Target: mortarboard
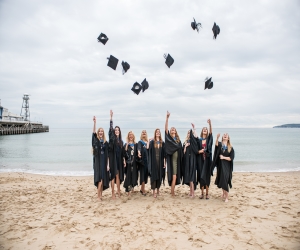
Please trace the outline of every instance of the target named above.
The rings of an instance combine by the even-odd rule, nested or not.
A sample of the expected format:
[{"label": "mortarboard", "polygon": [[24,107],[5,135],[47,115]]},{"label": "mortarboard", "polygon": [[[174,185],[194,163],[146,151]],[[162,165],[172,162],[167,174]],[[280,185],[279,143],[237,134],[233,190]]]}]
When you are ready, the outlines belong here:
[{"label": "mortarboard", "polygon": [[191,26],[194,31],[196,28],[197,32],[199,32],[199,27],[201,27],[202,29],[201,23],[196,23],[195,17],[194,19],[193,17],[194,21],[195,22],[191,22]]},{"label": "mortarboard", "polygon": [[101,42],[104,46],[108,40],[109,40],[107,36],[105,34],[101,33],[97,39],[98,39],[98,42]]},{"label": "mortarboard", "polygon": [[128,70],[130,69],[130,65],[126,62],[122,61],[122,65],[123,69],[122,71],[124,75],[127,71]]},{"label": "mortarboard", "polygon": [[141,84],[143,92],[147,89],[149,88],[149,84],[147,80],[146,81],[146,77]]},{"label": "mortarboard", "polygon": [[204,91],[207,87],[209,89],[213,88],[213,82],[211,82],[212,77],[210,78],[207,77],[205,80],[205,82]]},{"label": "mortarboard", "polygon": [[112,69],[116,70],[117,66],[119,60],[113,56],[111,54],[109,58],[106,58],[109,60],[107,66],[111,67]]},{"label": "mortarboard", "polygon": [[220,30],[220,29],[218,25],[217,26],[215,22],[212,29],[214,35],[214,39],[218,38],[217,37],[218,34],[219,36]]},{"label": "mortarboard", "polygon": [[174,63],[174,59],[169,55],[171,54],[166,54],[168,55],[164,54],[164,58],[167,60],[165,62],[168,67],[170,68],[173,63]]},{"label": "mortarboard", "polygon": [[139,83],[135,82],[133,85],[133,87],[131,89],[134,93],[138,95],[142,89],[142,87]]}]

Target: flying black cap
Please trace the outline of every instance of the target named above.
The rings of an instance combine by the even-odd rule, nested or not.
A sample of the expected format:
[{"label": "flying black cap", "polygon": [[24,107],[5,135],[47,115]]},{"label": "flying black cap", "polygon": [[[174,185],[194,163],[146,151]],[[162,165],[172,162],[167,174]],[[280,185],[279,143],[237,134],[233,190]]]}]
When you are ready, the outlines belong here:
[{"label": "flying black cap", "polygon": [[191,26],[194,31],[196,28],[197,32],[199,32],[199,27],[201,27],[202,29],[201,23],[196,23],[195,17],[194,19],[193,17],[194,21],[195,22],[191,22]]},{"label": "flying black cap", "polygon": [[214,39],[218,38],[217,37],[218,34],[219,36],[220,30],[220,29],[218,25],[217,26],[215,22],[212,29],[214,35]]},{"label": "flying black cap", "polygon": [[107,66],[111,67],[112,69],[116,70],[117,66],[119,60],[113,56],[111,54],[109,58],[106,58],[109,60]]},{"label": "flying black cap", "polygon": [[166,54],[168,55],[164,54],[164,58],[167,60],[165,62],[168,67],[170,68],[173,63],[174,63],[174,59],[169,55],[171,54]]},{"label": "flying black cap", "polygon": [[101,42],[104,46],[106,43],[109,39],[105,34],[101,33],[97,39],[98,39],[98,42]]},{"label": "flying black cap", "polygon": [[122,65],[123,69],[122,71],[124,75],[127,71],[128,70],[130,69],[130,65],[126,62],[122,61]]},{"label": "flying black cap", "polygon": [[207,78],[206,77],[205,82],[204,91],[207,87],[209,89],[213,88],[213,82],[211,82],[212,76],[211,78]]},{"label": "flying black cap", "polygon": [[147,89],[149,88],[149,84],[147,80],[146,81],[146,77],[141,84],[143,92]]},{"label": "flying black cap", "polygon": [[133,87],[131,89],[134,93],[138,95],[142,89],[142,87],[139,83],[135,82],[133,85]]}]

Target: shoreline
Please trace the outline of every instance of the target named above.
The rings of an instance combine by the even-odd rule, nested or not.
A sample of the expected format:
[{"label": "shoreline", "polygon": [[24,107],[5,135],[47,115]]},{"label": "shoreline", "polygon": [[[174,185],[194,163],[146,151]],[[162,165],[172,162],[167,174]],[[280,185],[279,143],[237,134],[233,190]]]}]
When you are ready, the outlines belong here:
[{"label": "shoreline", "polygon": [[300,243],[300,171],[277,173],[233,173],[233,188],[229,191],[229,203],[224,203],[220,198],[221,190],[214,185],[215,175],[211,179],[210,200],[201,200],[199,188],[195,190],[196,198],[192,199],[188,197],[189,187],[185,185],[178,185],[175,189],[176,197],[171,199],[169,184],[161,187],[161,196],[153,199],[149,183],[146,185],[147,195],[143,197],[139,192],[139,187],[135,187],[135,191],[130,198],[124,193],[124,189],[121,185],[122,197],[112,201],[110,188],[103,192],[103,202],[97,202],[97,193],[92,176],[50,176],[22,173],[0,173],[1,202],[0,211],[0,249],[104,249],[257,249],[299,249]]}]

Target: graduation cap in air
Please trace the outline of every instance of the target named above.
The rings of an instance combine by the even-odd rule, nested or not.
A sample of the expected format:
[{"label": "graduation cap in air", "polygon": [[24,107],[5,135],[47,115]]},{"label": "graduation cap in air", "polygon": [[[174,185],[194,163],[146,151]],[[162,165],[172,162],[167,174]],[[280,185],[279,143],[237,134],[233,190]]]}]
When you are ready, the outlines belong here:
[{"label": "graduation cap in air", "polygon": [[122,61],[122,64],[123,70],[122,71],[124,75],[130,68],[130,65],[126,62]]},{"label": "graduation cap in air", "polygon": [[137,82],[136,81],[133,85],[133,87],[131,89],[134,93],[138,95],[142,89],[142,86]]},{"label": "graduation cap in air", "polygon": [[111,54],[109,58],[106,58],[109,60],[107,66],[111,67],[112,69],[116,70],[117,66],[119,60],[113,56]]},{"label": "graduation cap in air", "polygon": [[196,28],[197,32],[199,32],[199,28],[202,28],[201,23],[196,23],[195,17],[194,19],[193,17],[194,21],[195,22],[191,22],[191,26],[194,31]]},{"label": "graduation cap in air", "polygon": [[105,34],[101,33],[97,39],[98,39],[98,42],[101,42],[104,46],[106,43],[109,39]]},{"label": "graduation cap in air", "polygon": [[169,55],[171,54],[166,54],[168,55],[164,54],[164,58],[167,60],[165,62],[168,67],[170,68],[173,63],[174,63],[174,59]]},{"label": "graduation cap in air", "polygon": [[213,88],[213,82],[211,81],[212,77],[210,78],[207,77],[205,80],[205,83],[204,90],[208,88],[209,89]]},{"label": "graduation cap in air", "polygon": [[149,88],[149,84],[147,80],[146,81],[146,77],[141,84],[143,92],[147,89]]},{"label": "graduation cap in air", "polygon": [[212,29],[214,35],[214,39],[218,38],[217,37],[218,34],[219,36],[220,30],[220,29],[218,25],[216,25],[215,21]]}]

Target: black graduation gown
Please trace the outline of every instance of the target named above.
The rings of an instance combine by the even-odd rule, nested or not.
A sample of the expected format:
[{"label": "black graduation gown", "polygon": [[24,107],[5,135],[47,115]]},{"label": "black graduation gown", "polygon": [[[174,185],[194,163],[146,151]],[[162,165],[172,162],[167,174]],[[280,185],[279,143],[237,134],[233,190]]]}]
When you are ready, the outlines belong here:
[{"label": "black graduation gown", "polygon": [[140,140],[137,145],[137,151],[138,149],[141,153],[141,162],[139,163],[138,164],[139,178],[140,186],[144,181],[146,185],[148,181],[148,175],[149,177],[148,170],[148,156],[147,143],[145,146]]},{"label": "black graduation gown", "polygon": [[[167,162],[167,166],[168,182],[171,187],[173,176],[176,174],[176,180],[175,185],[179,185],[181,182],[182,175],[183,171],[182,160],[183,154],[181,141],[180,140],[177,144],[174,140],[170,135],[168,130],[168,135],[165,131],[165,149]],[[172,156],[177,150],[178,155],[177,160],[177,173],[174,173],[173,172]]]},{"label": "black graduation gown", "polygon": [[123,185],[126,190],[126,192],[130,191],[129,189],[134,187],[137,186],[138,182],[138,174],[136,158],[137,156],[137,144],[134,144],[134,147],[128,146],[127,152],[125,149],[126,147],[126,143],[124,146],[124,154],[126,162],[126,166],[125,171],[126,175],[124,183],[124,185]]},{"label": "black graduation gown", "polygon": [[107,171],[108,155],[109,147],[108,142],[103,143],[98,139],[96,133],[93,133],[92,138],[93,154],[93,158],[94,180],[94,184],[97,188],[98,187],[98,183],[102,181],[103,185],[103,190],[109,188],[109,172]]},{"label": "black graduation gown", "polygon": [[160,159],[159,157],[158,165],[156,159],[156,154],[155,150],[154,143],[156,143],[153,139],[149,144],[149,151],[148,166],[148,170],[150,175],[150,179],[151,183],[156,182],[154,181],[159,181],[159,186],[164,176],[164,168],[165,150],[165,143],[163,142],[159,149],[159,153]]},{"label": "black graduation gown", "polygon": [[[212,155],[212,151],[213,135],[211,134],[210,133],[206,139],[206,148],[204,152],[205,153],[198,154],[197,161],[197,167],[198,165],[197,172],[197,182],[200,183],[200,188],[207,186],[209,187],[210,186],[211,178],[211,171]],[[198,148],[199,150],[203,149],[202,146],[202,139],[198,139]],[[204,159],[203,154],[207,155]]]},{"label": "black graduation gown", "polygon": [[121,184],[124,180],[124,173],[123,156],[124,158],[123,152],[124,154],[123,147],[123,141],[119,142],[115,135],[115,132],[113,128],[113,123],[114,122],[110,121],[109,138],[109,163],[111,176],[111,180],[115,179],[116,175],[119,173],[120,182]]},{"label": "black graduation gown", "polygon": [[[196,154],[198,154],[198,147],[197,143],[192,143],[191,141],[193,140],[190,140],[190,144],[186,149],[186,151],[183,157],[183,167],[184,171],[183,178],[183,184],[190,185],[190,181],[194,183],[194,189],[195,189],[197,184],[196,175],[197,163]],[[186,141],[183,146],[184,149],[184,147],[186,143]],[[190,134],[192,134],[192,131],[190,131]]]},{"label": "black graduation gown", "polygon": [[[232,188],[232,178],[233,166],[233,162],[235,155],[235,153],[233,147],[229,153],[227,148],[223,153],[222,148],[222,143],[218,141],[218,145],[215,146],[213,161],[211,167],[211,174],[213,177],[213,172],[215,167],[217,167],[217,175],[215,181],[215,185],[229,192],[229,187]],[[231,158],[231,161],[223,160],[220,159],[220,155]]]}]

